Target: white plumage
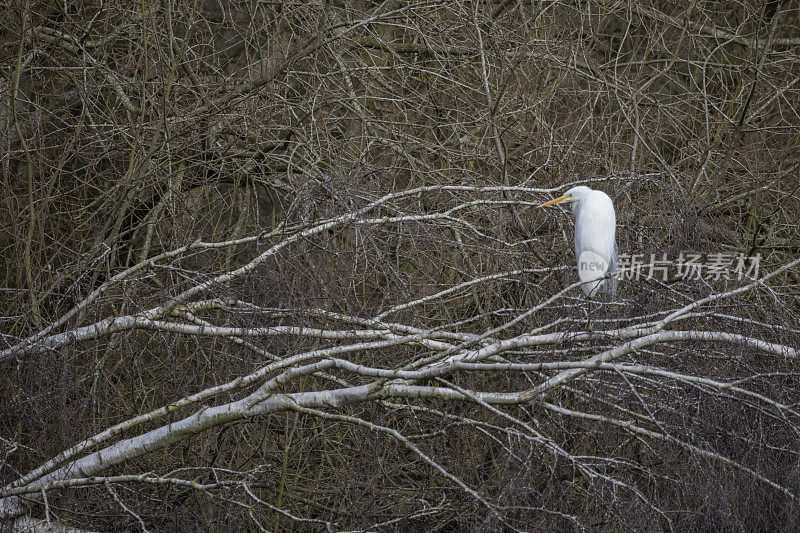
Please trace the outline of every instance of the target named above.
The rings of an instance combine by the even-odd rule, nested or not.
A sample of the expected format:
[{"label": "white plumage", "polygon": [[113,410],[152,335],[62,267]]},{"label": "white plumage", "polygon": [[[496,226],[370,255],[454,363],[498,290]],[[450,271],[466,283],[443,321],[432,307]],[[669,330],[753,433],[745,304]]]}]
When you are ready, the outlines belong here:
[{"label": "white plumage", "polygon": [[609,271],[613,272],[617,270],[617,254],[615,237],[616,221],[614,206],[609,196],[603,192],[584,186],[578,186],[569,190],[562,196],[543,204],[539,207],[562,202],[570,203],[575,220],[575,251],[580,279],[587,281],[580,286],[587,295],[592,296],[602,293],[615,297],[617,282],[616,277],[597,280]]}]

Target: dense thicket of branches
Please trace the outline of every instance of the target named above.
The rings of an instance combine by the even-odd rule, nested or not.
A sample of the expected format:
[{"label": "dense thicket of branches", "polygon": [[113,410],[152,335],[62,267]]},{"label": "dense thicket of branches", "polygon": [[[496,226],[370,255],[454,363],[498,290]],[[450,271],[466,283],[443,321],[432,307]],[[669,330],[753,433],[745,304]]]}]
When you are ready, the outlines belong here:
[{"label": "dense thicket of branches", "polygon": [[[58,524],[90,530],[375,530],[777,530],[800,529],[799,293],[800,9],[794,2],[542,1],[464,2],[271,2],[255,0],[8,2],[0,25],[0,141],[2,148],[0,359],[0,521],[19,530]],[[760,280],[731,274],[626,280],[616,301],[588,303],[576,283],[570,215],[531,208],[577,182],[604,190],[616,201],[619,251],[675,259],[682,253],[760,255]]]}]

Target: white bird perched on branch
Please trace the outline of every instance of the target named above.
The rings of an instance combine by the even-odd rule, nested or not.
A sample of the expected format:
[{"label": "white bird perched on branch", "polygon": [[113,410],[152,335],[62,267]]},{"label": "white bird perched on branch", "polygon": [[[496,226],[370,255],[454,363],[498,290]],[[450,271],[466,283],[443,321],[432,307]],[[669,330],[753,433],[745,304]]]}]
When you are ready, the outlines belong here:
[{"label": "white bird perched on branch", "polygon": [[586,186],[578,186],[568,190],[564,195],[537,206],[542,207],[558,203],[569,203],[575,218],[575,250],[580,281],[587,281],[580,286],[588,297],[603,293],[613,298],[616,294],[617,278],[613,277],[597,280],[606,274],[617,270],[617,252],[615,239],[616,221],[614,206],[609,196],[601,191],[592,189]]}]

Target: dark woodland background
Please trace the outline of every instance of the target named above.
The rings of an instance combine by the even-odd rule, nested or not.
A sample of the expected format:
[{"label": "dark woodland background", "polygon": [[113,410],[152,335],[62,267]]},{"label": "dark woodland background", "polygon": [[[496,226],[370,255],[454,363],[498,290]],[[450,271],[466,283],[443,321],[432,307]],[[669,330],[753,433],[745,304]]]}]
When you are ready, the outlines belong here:
[{"label": "dark woodland background", "polygon": [[[330,326],[314,309],[367,318],[466,281],[499,272],[520,271],[390,315],[398,324],[480,334],[499,326],[575,282],[571,218],[565,210],[538,211],[533,207],[578,182],[607,192],[616,204],[620,252],[678,256],[679,252],[760,254],[763,275],[797,258],[800,247],[800,6],[795,2],[542,1],[466,2],[278,2],[251,0],[5,2],[0,23],[0,203],[0,350],[42,330],[126,268],[191,242],[263,238],[159,261],[109,288],[58,331],[153,308],[192,286],[245,264],[288,231],[359,209],[387,193],[428,187],[381,208],[374,216],[437,213],[474,200],[450,221],[349,225],[304,238],[246,274],[210,288],[208,297],[233,298],[270,311],[229,310],[204,317],[215,324],[246,328],[269,325]],[[604,476],[594,476],[542,446],[504,417],[475,403],[392,398],[332,410],[395,429],[495,507],[492,512],[392,437],[359,425],[291,411],[225,424],[111,469],[104,476],[148,473],[218,486],[203,491],[171,483],[104,483],[48,493],[48,508],[34,500],[31,515],[90,530],[382,530],[796,531],[800,526],[800,417],[792,410],[800,398],[798,360],[764,353],[749,345],[677,342],[642,349],[625,362],[645,362],[676,373],[734,383],[788,407],[780,410],[744,393],[680,379],[601,372],[554,391],[550,403],[598,417],[569,416],[534,404],[499,406]],[[269,353],[279,358],[327,344],[303,335],[247,339],[257,350],[226,338],[136,329],[0,361],[0,482],[10,483],[73,444],[109,426],[257,369]],[[797,265],[753,289],[703,306],[681,326],[739,334],[795,348],[800,345]],[[594,310],[598,330],[663,318],[665,311],[747,283],[734,278],[715,280],[632,280],[620,284],[620,299]],[[585,329],[584,301],[577,289],[505,331],[514,335],[546,326],[558,332]],[[544,372],[451,374],[451,383],[475,390],[509,391],[530,388]],[[616,342],[606,337],[508,354],[513,361],[581,360]],[[398,368],[421,353],[403,344],[353,356],[360,363]],[[657,440],[599,418],[625,419],[668,436]],[[310,375],[292,384],[292,392],[332,387],[331,382]],[[681,442],[723,456],[743,468],[689,450]],[[238,398],[229,392],[209,404]]]}]

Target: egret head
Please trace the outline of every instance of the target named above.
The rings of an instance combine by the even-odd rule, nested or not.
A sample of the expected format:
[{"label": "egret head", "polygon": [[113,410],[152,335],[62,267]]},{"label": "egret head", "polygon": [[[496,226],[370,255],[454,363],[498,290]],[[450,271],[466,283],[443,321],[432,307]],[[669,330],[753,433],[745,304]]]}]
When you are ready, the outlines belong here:
[{"label": "egret head", "polygon": [[593,190],[586,186],[579,186],[569,189],[564,195],[544,203],[536,207],[543,207],[559,203],[564,203],[571,204],[573,214],[576,214],[580,201],[586,197]]}]

